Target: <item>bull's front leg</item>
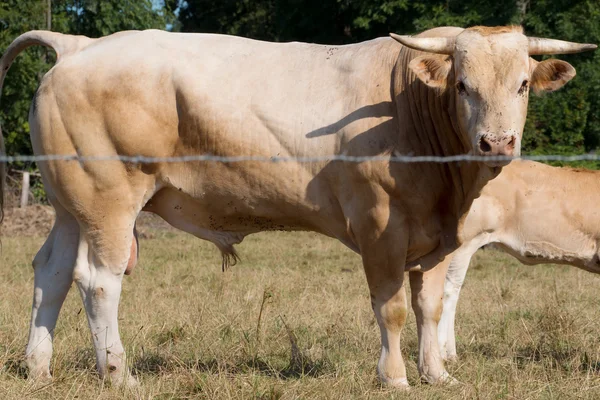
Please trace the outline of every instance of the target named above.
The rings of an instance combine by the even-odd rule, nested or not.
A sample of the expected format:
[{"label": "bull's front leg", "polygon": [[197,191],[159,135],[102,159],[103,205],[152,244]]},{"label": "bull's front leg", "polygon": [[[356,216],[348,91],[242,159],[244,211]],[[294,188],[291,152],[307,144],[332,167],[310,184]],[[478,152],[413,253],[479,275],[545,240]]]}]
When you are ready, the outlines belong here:
[{"label": "bull's front leg", "polygon": [[400,345],[401,332],[406,320],[407,310],[407,303],[403,279],[408,240],[406,230],[400,218],[391,216],[388,207],[375,207],[361,219],[361,223],[354,226],[354,232],[360,232],[359,243],[365,271],[370,291],[372,307],[376,317],[381,333],[381,355],[377,366],[378,375],[384,385],[402,388],[409,388],[405,365],[402,357]]},{"label": "bull's front leg", "polygon": [[416,317],[419,345],[418,368],[422,381],[429,383],[452,383],[456,381],[446,372],[438,343],[438,325],[442,311],[442,304],[446,274],[451,257],[447,256],[443,261],[433,268],[425,272],[415,271],[410,272],[411,298],[412,307]]}]

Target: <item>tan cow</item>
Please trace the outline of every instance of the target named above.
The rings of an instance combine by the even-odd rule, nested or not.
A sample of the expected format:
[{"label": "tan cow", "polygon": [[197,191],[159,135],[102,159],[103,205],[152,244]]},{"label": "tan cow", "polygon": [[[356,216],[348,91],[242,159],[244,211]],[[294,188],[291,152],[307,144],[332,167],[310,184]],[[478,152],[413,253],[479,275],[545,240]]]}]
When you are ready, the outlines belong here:
[{"label": "tan cow", "polygon": [[[37,43],[55,48],[59,61],[44,77],[34,98],[29,116],[34,154],[65,154],[85,156],[136,155],[163,157],[200,154],[305,157],[337,155],[389,157],[394,154],[437,155],[518,155],[531,85],[538,92],[558,89],[576,74],[571,64],[557,60],[534,61],[529,55],[578,52],[596,47],[554,40],[527,38],[519,28],[437,28],[415,37],[382,38],[347,46],[263,42],[230,36],[199,34],[178,34],[159,31],[127,32],[98,39],[31,31],[14,40],[0,61],[2,77],[20,50]],[[118,329],[117,313],[123,275],[135,254],[134,223],[141,209],[154,212],[176,227],[215,244],[224,253],[224,264],[236,256],[232,246],[251,233],[268,230],[312,230],[338,239],[362,257],[376,317],[381,331],[381,356],[377,367],[383,383],[404,388],[408,383],[399,343],[407,311],[403,279],[406,266],[421,264],[423,269],[410,275],[420,336],[418,367],[423,379],[434,383],[448,378],[437,347],[437,324],[442,299],[429,297],[430,286],[442,289],[443,279],[428,279],[427,267],[455,248],[457,223],[481,188],[505,163],[398,164],[387,161],[354,162],[291,162],[276,164],[257,161],[236,163],[206,162],[134,164],[120,161],[74,162],[55,160],[39,164],[49,199],[58,214],[51,234],[34,260],[35,283],[31,328],[25,357],[32,376],[49,377],[53,330],[62,303],[73,280],[77,284],[87,312],[100,375],[118,383],[131,382]]]},{"label": "tan cow", "polygon": [[454,253],[446,277],[442,315],[438,328],[438,338],[442,355],[446,359],[456,359],[454,324],[458,297],[472,256],[481,246],[493,242],[525,264],[553,263],[568,264],[596,273],[600,273],[600,214],[595,194],[600,191],[600,172],[587,170],[553,167],[536,162],[515,161],[503,169],[502,173],[486,185],[480,197],[473,202],[463,225],[461,236],[462,245]]}]

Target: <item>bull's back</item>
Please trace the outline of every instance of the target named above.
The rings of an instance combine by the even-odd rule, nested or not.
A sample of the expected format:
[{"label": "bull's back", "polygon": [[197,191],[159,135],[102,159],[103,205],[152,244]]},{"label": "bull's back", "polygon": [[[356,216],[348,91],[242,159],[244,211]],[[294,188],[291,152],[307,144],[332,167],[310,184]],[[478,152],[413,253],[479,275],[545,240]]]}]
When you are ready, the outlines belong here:
[{"label": "bull's back", "polygon": [[[336,47],[298,43],[277,44],[221,35],[174,34],[157,31],[146,31],[108,37],[61,61],[52,72],[52,80],[61,110],[68,116],[78,111],[104,120],[111,140],[123,146],[119,150],[126,154],[133,151],[146,155],[161,155],[165,150],[176,151],[175,145],[212,153],[233,152],[237,150],[260,152],[267,156],[287,153],[296,156],[338,153],[342,135],[352,135],[352,131],[361,131],[383,119],[392,118],[391,109],[374,113],[363,111],[353,118],[343,119],[357,110],[390,100],[389,90],[391,67],[394,52],[391,40],[383,39],[357,45]],[[160,131],[160,136],[169,136],[177,142],[154,150],[145,148],[142,131]],[[124,120],[134,120],[139,127],[121,125]]]},{"label": "bull's back", "polygon": [[[249,155],[263,157],[310,157],[341,153],[353,137],[392,117],[389,86],[393,54],[382,54],[383,50],[393,49],[389,40],[378,40],[359,45],[336,47],[296,43],[276,44],[218,35],[172,34],[156,31],[147,31],[106,38],[76,54],[62,59],[46,78],[39,99],[40,109],[51,108],[64,126],[63,135],[39,134],[38,153],[77,153],[81,155],[141,155],[149,157],[163,157],[202,154],[229,156]],[[157,189],[174,190],[206,205],[230,204],[234,214],[258,214],[280,218],[295,214],[301,221],[307,214],[333,208],[335,184],[341,184],[336,167],[325,169],[325,163],[282,163],[277,165],[261,162],[230,164],[204,162],[161,164],[144,167],[143,172],[150,173]],[[86,170],[95,179],[107,179],[106,168],[100,166]],[[117,168],[126,179],[130,177],[126,167]],[[375,114],[368,108],[380,104]]]}]

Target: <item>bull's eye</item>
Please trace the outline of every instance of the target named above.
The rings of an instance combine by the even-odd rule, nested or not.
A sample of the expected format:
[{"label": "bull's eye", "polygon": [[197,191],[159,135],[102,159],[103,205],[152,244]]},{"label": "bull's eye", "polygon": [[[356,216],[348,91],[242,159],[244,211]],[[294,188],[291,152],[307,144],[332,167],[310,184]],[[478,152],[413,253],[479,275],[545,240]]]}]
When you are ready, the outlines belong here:
[{"label": "bull's eye", "polygon": [[528,90],[529,82],[528,80],[524,80],[522,83],[522,84],[519,89],[518,94],[523,94]]},{"label": "bull's eye", "polygon": [[458,81],[456,84],[456,88],[459,94],[462,95],[466,94],[466,88],[463,82],[462,81]]}]

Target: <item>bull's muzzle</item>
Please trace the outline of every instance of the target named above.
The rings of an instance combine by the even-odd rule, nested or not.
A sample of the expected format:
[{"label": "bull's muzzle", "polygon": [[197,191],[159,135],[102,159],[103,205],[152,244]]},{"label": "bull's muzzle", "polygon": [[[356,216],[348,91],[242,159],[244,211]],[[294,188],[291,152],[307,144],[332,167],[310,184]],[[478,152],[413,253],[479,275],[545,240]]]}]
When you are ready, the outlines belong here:
[{"label": "bull's muzzle", "polygon": [[[500,136],[487,134],[481,136],[477,144],[477,148],[479,155],[488,157],[489,156],[503,156],[510,157],[514,156],[516,143],[517,141],[515,135],[504,135]],[[491,160],[485,162],[485,164],[494,167],[507,165],[511,160]]]}]

